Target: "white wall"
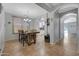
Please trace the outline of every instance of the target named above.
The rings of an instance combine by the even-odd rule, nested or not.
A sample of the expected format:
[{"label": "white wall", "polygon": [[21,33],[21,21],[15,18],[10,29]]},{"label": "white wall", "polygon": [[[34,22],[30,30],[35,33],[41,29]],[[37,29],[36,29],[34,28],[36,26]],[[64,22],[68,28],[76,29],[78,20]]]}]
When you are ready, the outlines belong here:
[{"label": "white wall", "polygon": [[[12,19],[12,15],[8,13],[5,13],[5,38],[6,42],[8,40],[18,39],[18,35],[17,34],[13,34],[13,30]],[[12,22],[10,24],[7,22]]]},{"label": "white wall", "polygon": [[64,20],[60,18],[60,39],[64,39]]},{"label": "white wall", "polygon": [[78,16],[77,27],[77,31],[78,29],[77,34],[77,38],[78,46],[77,44],[78,48],[77,52],[79,53],[79,7],[78,9]]},{"label": "white wall", "polygon": [[3,8],[2,11],[0,15],[0,49],[3,49],[4,47],[4,39],[6,38],[4,38],[5,26],[4,28],[5,22],[4,17],[5,17]]},{"label": "white wall", "polygon": [[53,18],[51,18],[50,23],[49,31],[50,37],[50,44],[53,44],[54,42],[54,22]]},{"label": "white wall", "polygon": [[59,34],[60,36],[59,31],[59,23],[60,25],[59,20],[59,14],[57,12],[54,17],[54,43],[59,41]]}]

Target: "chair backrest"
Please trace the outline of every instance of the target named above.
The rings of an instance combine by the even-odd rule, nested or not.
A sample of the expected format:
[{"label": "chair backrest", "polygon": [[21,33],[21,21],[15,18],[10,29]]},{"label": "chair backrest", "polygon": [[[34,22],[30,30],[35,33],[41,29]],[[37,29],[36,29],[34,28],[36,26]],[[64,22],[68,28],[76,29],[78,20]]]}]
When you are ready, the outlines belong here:
[{"label": "chair backrest", "polygon": [[26,39],[27,36],[25,32],[22,30],[21,33],[21,39]]}]

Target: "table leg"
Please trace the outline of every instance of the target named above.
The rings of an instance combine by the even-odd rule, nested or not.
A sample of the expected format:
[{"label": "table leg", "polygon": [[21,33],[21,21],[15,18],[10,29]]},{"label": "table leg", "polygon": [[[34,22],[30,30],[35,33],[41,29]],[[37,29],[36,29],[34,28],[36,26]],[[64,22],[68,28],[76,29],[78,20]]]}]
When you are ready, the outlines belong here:
[{"label": "table leg", "polygon": [[28,38],[28,45],[31,45],[31,38],[29,33]]},{"label": "table leg", "polygon": [[34,34],[34,39],[33,37],[34,41],[34,45],[36,42],[36,34]]}]

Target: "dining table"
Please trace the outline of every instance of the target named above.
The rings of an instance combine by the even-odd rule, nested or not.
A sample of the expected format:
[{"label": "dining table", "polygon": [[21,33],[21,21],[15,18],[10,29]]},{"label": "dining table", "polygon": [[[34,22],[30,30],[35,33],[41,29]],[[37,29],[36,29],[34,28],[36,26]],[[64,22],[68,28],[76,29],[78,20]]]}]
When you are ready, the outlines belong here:
[{"label": "dining table", "polygon": [[36,38],[38,33],[41,33],[38,31],[33,31],[29,32],[26,32],[27,37],[28,45],[31,45],[33,42],[35,45],[36,41]]},{"label": "dining table", "polygon": [[[31,44],[35,44],[36,43],[37,34],[40,33],[39,31],[24,31],[24,30],[19,30],[18,33],[19,34],[19,42],[23,43],[23,47],[25,45],[25,42],[28,44],[29,47]],[[24,42],[24,41],[26,41]]]}]

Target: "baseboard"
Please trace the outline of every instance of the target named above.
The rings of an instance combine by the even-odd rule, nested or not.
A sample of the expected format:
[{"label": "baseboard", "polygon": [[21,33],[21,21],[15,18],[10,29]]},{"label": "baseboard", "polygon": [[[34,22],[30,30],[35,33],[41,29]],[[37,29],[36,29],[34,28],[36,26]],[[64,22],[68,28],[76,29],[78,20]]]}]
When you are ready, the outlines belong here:
[{"label": "baseboard", "polygon": [[7,39],[9,40],[5,40],[5,42],[8,41],[17,40],[19,39]]}]

